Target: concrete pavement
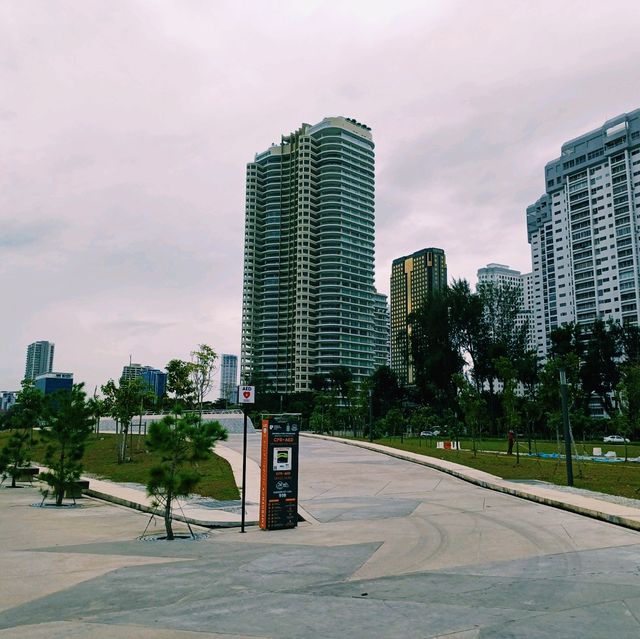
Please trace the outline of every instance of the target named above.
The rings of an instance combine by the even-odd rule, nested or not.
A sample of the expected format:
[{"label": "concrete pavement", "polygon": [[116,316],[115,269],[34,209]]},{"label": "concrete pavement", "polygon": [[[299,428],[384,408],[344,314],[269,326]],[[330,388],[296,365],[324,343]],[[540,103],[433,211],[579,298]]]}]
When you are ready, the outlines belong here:
[{"label": "concrete pavement", "polygon": [[[81,509],[64,511],[28,507],[38,498],[35,489],[0,489],[0,637],[177,637],[181,639],[222,637],[445,637],[452,638],[502,637],[617,637],[640,637],[640,536],[638,532],[480,487],[429,467],[337,442],[303,437],[300,458],[300,499],[313,519],[293,530],[266,532],[253,528],[243,535],[232,529],[214,530],[204,541],[154,542],[137,541],[149,516],[89,499]],[[239,452],[242,437],[231,436],[225,446]],[[260,441],[253,438],[249,455],[257,461]]]}]

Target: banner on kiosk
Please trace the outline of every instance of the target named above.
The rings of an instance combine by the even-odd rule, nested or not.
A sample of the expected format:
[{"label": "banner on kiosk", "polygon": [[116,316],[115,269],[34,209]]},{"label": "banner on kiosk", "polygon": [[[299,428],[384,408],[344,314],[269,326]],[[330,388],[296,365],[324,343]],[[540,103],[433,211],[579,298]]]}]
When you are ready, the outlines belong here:
[{"label": "banner on kiosk", "polygon": [[297,506],[298,500],[298,452],[300,421],[300,414],[269,415],[262,419],[262,452],[259,526],[265,530],[272,530],[296,527],[298,518]]}]

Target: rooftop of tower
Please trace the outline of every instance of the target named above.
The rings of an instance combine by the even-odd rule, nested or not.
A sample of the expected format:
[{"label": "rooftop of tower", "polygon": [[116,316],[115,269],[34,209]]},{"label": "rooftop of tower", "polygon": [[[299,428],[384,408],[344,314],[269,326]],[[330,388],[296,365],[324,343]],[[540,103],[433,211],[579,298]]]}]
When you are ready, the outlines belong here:
[{"label": "rooftop of tower", "polygon": [[352,118],[341,116],[332,116],[324,118],[321,122],[314,125],[306,123],[302,123],[299,129],[286,135],[282,136],[280,143],[273,142],[269,148],[262,152],[256,153],[255,160],[263,158],[267,155],[275,155],[280,154],[284,151],[287,152],[287,148],[291,142],[292,139],[301,134],[312,134],[322,129],[327,128],[335,127],[344,129],[367,140],[373,146],[371,127]]},{"label": "rooftop of tower", "polygon": [[409,255],[402,256],[394,259],[392,264],[400,263],[410,258],[416,258],[426,254],[428,252],[430,252],[441,255],[444,255],[444,250],[440,248],[430,247],[429,248],[425,248],[415,252]]}]

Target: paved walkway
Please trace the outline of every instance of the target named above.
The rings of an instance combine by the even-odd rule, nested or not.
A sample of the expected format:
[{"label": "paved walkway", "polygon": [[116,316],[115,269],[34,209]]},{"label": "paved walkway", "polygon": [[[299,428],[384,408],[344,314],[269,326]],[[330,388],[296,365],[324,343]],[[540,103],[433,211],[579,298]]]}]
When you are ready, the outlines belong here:
[{"label": "paved walkway", "polygon": [[[213,639],[250,637],[307,638],[421,638],[474,639],[479,637],[536,639],[541,637],[637,639],[640,634],[640,533],[560,509],[486,489],[436,469],[344,443],[305,436],[300,447],[300,499],[310,518],[293,530],[265,532],[253,527],[245,535],[234,529],[213,530],[203,541],[144,542],[137,539],[150,518],[135,511],[92,499],[72,511],[29,507],[39,500],[35,488],[0,491],[0,637],[64,639],[75,637]],[[231,436],[225,447],[238,454],[242,445],[241,436]],[[258,460],[259,437],[251,437],[250,458]]]},{"label": "paved walkway", "polygon": [[[582,491],[569,492],[564,488],[542,483],[526,484],[502,479],[494,475],[449,461],[387,447],[381,444],[355,441],[341,438],[306,434],[302,437],[328,440],[373,451],[438,470],[485,488],[555,507],[623,526],[640,531],[640,503],[631,505],[631,499],[624,503],[618,503],[604,495]],[[239,504],[228,505],[210,500],[181,500],[176,511],[176,519],[207,527],[232,527],[240,525],[241,513]],[[89,495],[148,512],[154,510],[143,486],[125,485],[91,478]],[[247,483],[247,502],[246,525],[257,525],[259,508],[260,458],[260,432],[250,432],[248,438]],[[242,486],[242,435],[231,434],[228,445],[217,444],[216,452],[230,463],[237,486]],[[313,516],[305,510],[304,499],[301,499],[301,513],[305,519],[313,521]]]}]

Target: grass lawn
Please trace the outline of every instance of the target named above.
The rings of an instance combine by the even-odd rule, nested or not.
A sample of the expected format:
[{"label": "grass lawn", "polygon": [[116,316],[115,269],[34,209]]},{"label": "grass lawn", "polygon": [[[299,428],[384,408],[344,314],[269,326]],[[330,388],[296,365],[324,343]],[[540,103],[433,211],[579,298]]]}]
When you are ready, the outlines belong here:
[{"label": "grass lawn", "polygon": [[[506,443],[500,440],[488,441],[484,440],[480,446],[486,450],[474,457],[472,452],[467,450],[455,451],[435,448],[435,441],[428,442],[419,438],[405,438],[403,443],[399,438],[382,438],[375,442],[387,446],[454,462],[484,471],[506,479],[518,479],[539,480],[566,486],[566,471],[564,461],[526,457],[527,447],[521,441],[520,448],[521,455],[518,463],[515,455],[508,456],[498,452],[506,450]],[[581,488],[640,500],[640,463],[636,462],[605,463],[601,462],[582,462],[573,460],[574,486]],[[593,443],[604,451],[614,450],[624,458],[624,446],[611,446],[607,444]],[[557,452],[557,443],[546,442],[537,446],[538,452]],[[640,455],[640,447],[636,445],[629,445],[629,457]],[[471,447],[471,441],[461,440],[462,448]],[[590,453],[592,445],[585,447]],[[578,453],[582,452],[578,445]]]},{"label": "grass lawn", "polygon": [[[116,438],[114,434],[91,435],[87,441],[83,462],[85,473],[117,482],[131,482],[145,485],[149,474],[149,469],[159,462],[159,454],[144,451],[144,436],[133,435],[133,444],[129,451],[132,461],[118,465],[116,458]],[[239,499],[239,494],[230,465],[225,459],[213,454],[212,459],[198,463],[198,468],[203,477],[197,488],[198,494],[220,500],[230,500]],[[34,462],[42,461],[44,457],[44,445],[35,443],[31,457]],[[9,437],[10,431],[0,432],[0,449]]]}]

